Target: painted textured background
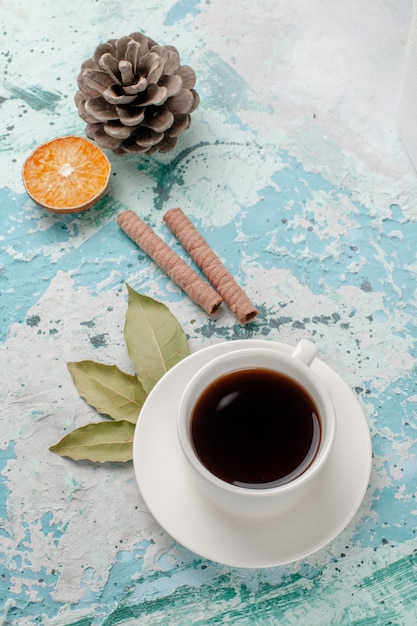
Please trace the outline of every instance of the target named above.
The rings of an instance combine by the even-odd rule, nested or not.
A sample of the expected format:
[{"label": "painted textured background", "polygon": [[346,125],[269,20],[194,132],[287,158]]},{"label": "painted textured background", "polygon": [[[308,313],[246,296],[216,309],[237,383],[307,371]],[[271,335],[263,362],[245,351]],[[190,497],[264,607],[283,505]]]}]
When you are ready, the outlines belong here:
[{"label": "painted textured background", "polygon": [[[394,129],[411,8],[411,1],[269,0],[188,0],[153,2],[80,2],[14,0],[1,2],[0,165],[0,426],[0,624],[85,626],[200,624],[404,625],[417,623],[417,479],[416,304],[417,179]],[[65,363],[90,358],[131,370],[122,336],[127,294],[123,282],[168,304],[189,335],[192,351],[224,339],[259,337],[294,344],[303,336],[319,342],[320,357],[338,372],[357,393],[370,425],[374,455],[371,482],[363,504],[351,524],[330,545],[303,561],[272,569],[240,570],[204,561],[171,540],[147,511],[136,486],[132,466],[77,464],[47,452],[65,431],[98,419],[76,394]],[[140,29],[161,43],[177,45],[183,62],[195,67],[202,102],[174,154],[150,158],[112,157],[113,174],[108,193],[95,208],[77,216],[52,216],[35,206],[24,193],[20,172],[24,158],[38,144],[58,135],[84,133],[73,103],[78,68],[100,42]],[[178,246],[161,221],[163,210],[180,205],[190,216],[260,308],[258,320],[242,328],[226,310],[210,321],[121,233],[114,220],[120,211],[132,207],[174,247]]]}]

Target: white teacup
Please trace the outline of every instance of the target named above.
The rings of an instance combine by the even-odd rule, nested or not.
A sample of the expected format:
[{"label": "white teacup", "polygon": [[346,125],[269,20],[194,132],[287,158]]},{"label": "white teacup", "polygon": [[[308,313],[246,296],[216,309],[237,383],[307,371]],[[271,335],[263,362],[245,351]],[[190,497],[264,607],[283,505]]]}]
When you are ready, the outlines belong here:
[{"label": "white teacup", "polygon": [[[197,371],[191,379],[183,392],[178,409],[177,431],[181,447],[199,487],[215,504],[238,516],[257,517],[275,513],[299,499],[310,489],[325,465],[333,445],[336,428],[335,410],[328,390],[310,366],[317,349],[311,341],[301,340],[292,353],[284,353],[271,348],[249,348],[233,350],[214,359]],[[264,403],[266,397],[276,398],[274,402]],[[265,404],[261,415],[256,407]]]}]

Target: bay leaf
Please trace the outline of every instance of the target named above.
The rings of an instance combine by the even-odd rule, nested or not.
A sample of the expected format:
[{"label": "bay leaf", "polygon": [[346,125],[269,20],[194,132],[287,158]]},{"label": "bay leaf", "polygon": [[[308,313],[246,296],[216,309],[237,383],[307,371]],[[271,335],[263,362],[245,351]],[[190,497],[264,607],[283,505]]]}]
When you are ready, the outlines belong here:
[{"label": "bay leaf", "polygon": [[75,429],[55,445],[49,448],[50,451],[60,456],[65,456],[77,460],[89,460],[95,462],[124,462],[132,460],[133,454],[133,438],[135,425],[127,421],[103,421],[103,422],[91,424]]},{"label": "bay leaf", "polygon": [[146,394],[137,377],[124,372],[114,365],[107,365],[88,360],[66,363],[74,383],[81,397],[101,414],[105,414],[118,421],[125,420],[135,424],[146,397]]},{"label": "bay leaf", "polygon": [[191,353],[185,333],[176,318],[166,306],[150,297],[141,295],[126,284],[128,291],[128,305],[124,330],[124,334],[129,356],[135,368],[136,373],[146,393],[150,391],[162,376],[173,366]]}]

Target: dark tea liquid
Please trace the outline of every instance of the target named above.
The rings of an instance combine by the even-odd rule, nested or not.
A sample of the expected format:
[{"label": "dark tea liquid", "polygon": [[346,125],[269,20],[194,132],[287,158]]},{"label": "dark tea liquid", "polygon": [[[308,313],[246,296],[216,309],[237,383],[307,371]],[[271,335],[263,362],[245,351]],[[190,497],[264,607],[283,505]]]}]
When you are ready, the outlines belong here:
[{"label": "dark tea liquid", "polygon": [[202,462],[213,474],[227,482],[244,487],[255,488],[268,488],[287,483],[305,471],[316,455],[320,440],[320,423],[318,411],[313,400],[306,390],[291,378],[268,369],[252,368],[230,373],[215,380],[202,394],[195,405],[191,420],[191,436],[197,454]]}]

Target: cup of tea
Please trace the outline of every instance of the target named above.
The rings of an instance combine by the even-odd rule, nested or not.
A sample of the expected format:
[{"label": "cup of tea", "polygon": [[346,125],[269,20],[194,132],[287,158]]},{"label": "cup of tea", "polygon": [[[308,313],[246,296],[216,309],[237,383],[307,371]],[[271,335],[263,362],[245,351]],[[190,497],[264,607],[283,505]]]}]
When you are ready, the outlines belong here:
[{"label": "cup of tea", "polygon": [[311,341],[301,340],[292,353],[286,353],[270,348],[248,348],[233,350],[215,358],[195,373],[184,390],[178,407],[177,424],[178,439],[186,461],[200,489],[216,504],[233,514],[254,517],[275,513],[299,499],[313,486],[316,479],[325,466],[333,445],[336,431],[336,416],[331,396],[320,378],[310,366],[315,356],[316,347]]}]

